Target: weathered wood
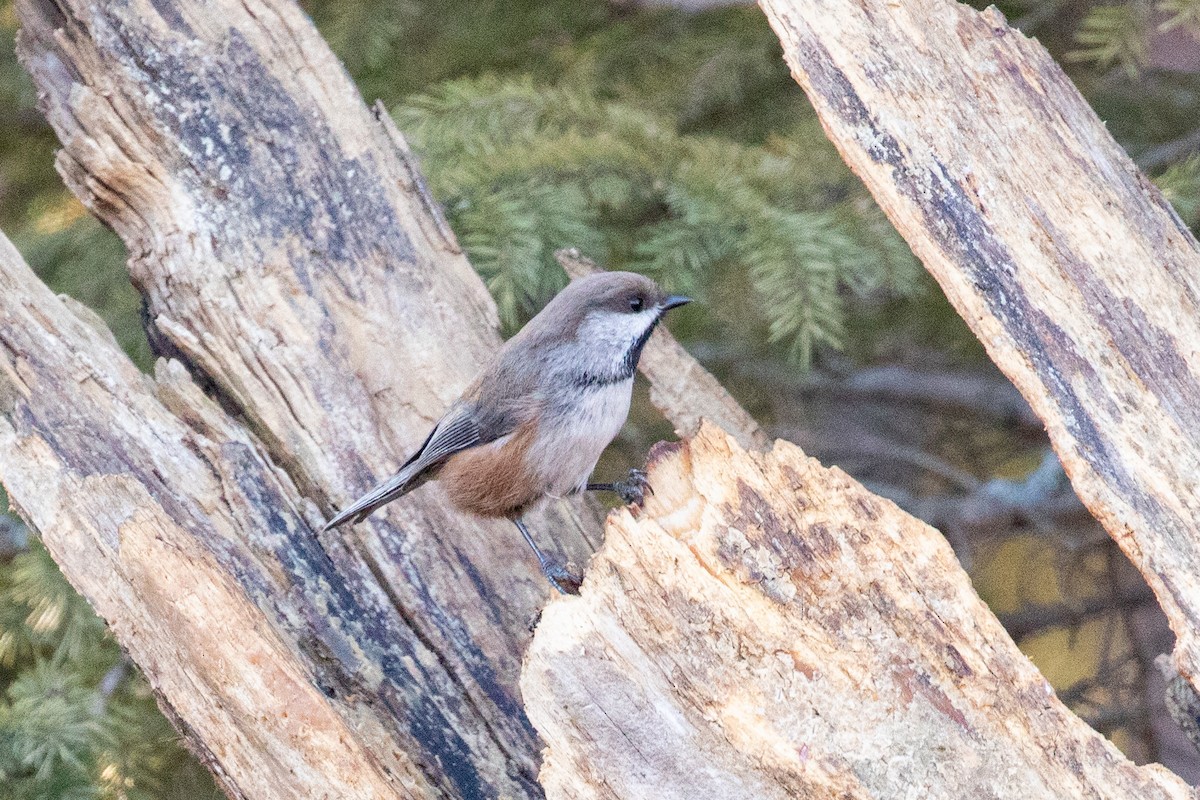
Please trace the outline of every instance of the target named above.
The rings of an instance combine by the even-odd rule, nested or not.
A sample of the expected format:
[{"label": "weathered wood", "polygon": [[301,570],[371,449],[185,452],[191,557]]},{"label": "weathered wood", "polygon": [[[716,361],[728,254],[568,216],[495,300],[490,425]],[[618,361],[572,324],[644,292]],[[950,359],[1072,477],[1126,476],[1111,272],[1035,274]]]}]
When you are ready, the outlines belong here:
[{"label": "weathered wood", "polygon": [[[96,336],[94,319],[54,297],[21,260],[6,238],[0,238],[0,470],[13,502],[36,526],[63,571],[105,619],[231,796],[253,798],[339,797],[368,799],[432,793],[432,785],[408,753],[419,753],[409,734],[375,713],[364,701],[388,684],[375,665],[386,655],[399,661],[406,680],[430,680],[446,691],[451,678],[427,649],[362,633],[364,629],[387,629],[388,599],[377,591],[351,600],[329,557],[306,531],[319,514],[301,501],[287,476],[270,464],[258,443],[197,389],[178,362],[161,362],[157,381],[140,374],[109,337]],[[320,664],[321,655],[333,649],[345,663]],[[297,582],[291,573],[307,572],[308,587]],[[331,589],[308,594],[323,579]]]},{"label": "weathered wood", "polygon": [[1010,27],[995,9],[980,13],[950,0],[761,0],[797,80],[807,92],[828,134],[1000,366],[1039,414],[1079,495],[1132,560],[1155,592],[1178,638],[1175,665],[1194,685],[1200,685],[1200,361],[1200,255],[1196,241],[1162,195],[1138,170],[1043,47]]},{"label": "weathered wood", "polygon": [[[1135,767],[1063,706],[973,592],[942,537],[786,444],[763,456],[744,453],[728,438],[709,430],[650,472],[656,492],[638,517],[616,514],[580,596],[553,604],[544,615],[523,674],[528,712],[548,745],[542,779],[550,797],[1193,797],[1191,789],[1159,766]],[[1046,53],[991,17],[946,2],[880,3],[763,0],[794,68],[840,148],[1044,420],[1081,493],[1148,576],[1182,640],[1176,659],[1195,670],[1197,430],[1191,361],[1200,340],[1194,297],[1195,242],[1152,186],[1140,176]]]},{"label": "weathered wood", "polygon": [[[59,165],[69,185],[127,241],[158,346],[175,357],[144,378],[73,307],[49,295],[3,242],[0,255],[0,474],[69,577],[97,606],[231,795],[244,797],[537,796],[537,739],[522,710],[515,680],[530,621],[549,591],[512,530],[451,516],[431,486],[349,535],[316,536],[322,518],[395,467],[497,344],[494,308],[429,199],[400,133],[367,110],[303,14],[282,0],[90,3],[20,0],[21,52],[65,147]],[[542,621],[523,681],[524,701],[551,746],[543,777],[554,796],[1190,797],[1188,788],[1160,768],[1136,768],[1062,707],[975,595],[938,535],[787,444],[756,454],[708,427],[691,445],[664,455],[640,522],[624,510],[613,516],[612,539],[587,575],[582,597],[553,604]],[[581,560],[598,536],[587,508],[581,519],[561,510],[539,525]],[[762,435],[734,404],[723,409],[749,442]],[[684,385],[666,387],[682,429],[697,423],[681,411]]]},{"label": "weathered wood", "polygon": [[[536,796],[537,742],[517,695],[518,667],[532,620],[550,590],[512,526],[468,520],[446,511],[434,486],[392,506],[369,525],[317,538],[321,519],[395,468],[498,344],[495,309],[432,201],[402,136],[378,106],[372,114],[307,20],[291,2],[66,4],[21,0],[20,52],[41,92],[43,108],[64,144],[59,169],[79,198],[122,235],[133,254],[129,271],[144,296],[155,346],[175,358],[150,388],[114,353],[87,375],[120,398],[105,403],[59,391],[53,375],[79,372],[62,355],[91,352],[89,343],[64,337],[50,356],[51,332],[25,327],[13,334],[7,367],[42,387],[8,410],[11,437],[0,464],[14,501],[39,530],[70,580],[97,606],[231,794],[257,797],[355,795],[315,769],[291,768],[327,758],[299,737],[268,739],[294,697],[281,682],[255,697],[266,732],[248,717],[213,719],[209,709],[235,707],[240,675],[255,680],[258,631],[307,685],[321,690],[327,726],[347,743],[346,775],[360,777],[362,796],[378,796],[383,785],[433,796]],[[140,523],[126,496],[140,485],[163,505],[154,540],[207,559],[198,575],[174,563],[144,564],[137,549],[121,548],[107,561],[94,557],[98,543],[117,541]],[[551,509],[535,527],[545,544],[582,563],[600,537],[597,507],[587,503],[578,519],[568,509]],[[224,581],[228,603],[244,603],[240,618],[214,602],[167,614],[156,600],[164,586]],[[233,649],[217,658],[223,678],[191,692],[187,678],[210,647],[199,632],[216,623]],[[144,441],[105,421],[120,407],[140,409],[153,391],[165,407],[122,421],[151,439]],[[208,484],[169,464],[194,454],[212,478]],[[43,304],[23,284],[5,298],[18,309]],[[62,515],[62,496],[70,494],[75,516],[90,515],[90,526]],[[190,383],[182,365],[217,402],[211,403]],[[108,481],[115,473],[130,485],[114,493]],[[94,487],[86,497],[69,488],[82,481]],[[273,482],[271,492],[243,488]]]},{"label": "weathered wood", "polygon": [[[57,162],[63,177],[85,204],[123,237],[159,350],[177,358],[244,427],[201,403],[174,367],[165,374],[176,422],[159,409],[140,415],[137,394],[95,410],[59,383],[72,375],[118,394],[151,390],[111,358],[86,371],[64,355],[91,351],[69,337],[51,354],[32,332],[6,331],[5,369],[39,389],[9,405],[2,471],[12,495],[76,586],[92,600],[177,714],[208,747],[206,757],[233,793],[262,797],[357,796],[322,777],[321,756],[298,740],[262,748],[238,725],[203,724],[215,710],[243,706],[244,683],[260,684],[262,715],[281,715],[292,698],[323,688],[325,725],[362,758],[345,768],[376,797],[384,784],[361,759],[376,763],[393,784],[440,796],[537,796],[537,738],[522,712],[516,681],[531,619],[551,591],[511,523],[470,520],[448,511],[431,485],[354,529],[317,537],[321,520],[395,469],[499,343],[494,305],[444,225],[396,128],[370,111],[310,22],[290,0],[91,3],[20,0],[20,52],[64,147]],[[206,627],[221,619],[222,607],[173,570],[206,558],[206,579],[246,606],[220,623],[232,643],[262,632],[294,671],[291,684],[262,677],[275,660],[263,644],[224,661],[208,692],[188,691]],[[601,536],[595,506],[553,508],[533,526],[549,549],[582,564]],[[146,594],[167,598],[174,583],[182,594],[167,629]],[[95,553],[102,545],[118,551],[123,581],[109,575]],[[51,314],[19,294],[9,299],[31,314]],[[148,564],[154,546],[180,555]],[[212,441],[211,452],[190,444],[197,435]],[[102,486],[124,486],[109,498]]]},{"label": "weathered wood", "polygon": [[530,717],[548,744],[541,779],[550,798],[946,798],[1063,798],[1193,798],[1185,782],[1158,765],[1136,766],[1064,706],[977,596],[942,535],[859,486],[840,470],[824,468],[783,441],[768,453],[746,452],[728,435],[707,425],[689,444],[664,449],[649,473],[655,490],[636,517],[626,509],[610,515],[605,544],[594,559],[580,596],[553,602],[544,613],[526,661],[522,685]]}]

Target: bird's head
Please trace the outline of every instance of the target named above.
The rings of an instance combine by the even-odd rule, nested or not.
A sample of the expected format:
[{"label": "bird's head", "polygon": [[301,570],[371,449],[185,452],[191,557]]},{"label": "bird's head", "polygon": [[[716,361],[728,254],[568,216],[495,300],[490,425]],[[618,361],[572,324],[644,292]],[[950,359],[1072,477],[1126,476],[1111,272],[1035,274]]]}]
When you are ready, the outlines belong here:
[{"label": "bird's head", "polygon": [[606,272],[591,275],[575,280],[560,292],[538,316],[546,316],[564,340],[568,340],[583,372],[600,380],[622,380],[632,376],[643,348],[654,328],[667,311],[690,302],[689,298],[665,293],[654,281],[644,276],[628,272]]}]

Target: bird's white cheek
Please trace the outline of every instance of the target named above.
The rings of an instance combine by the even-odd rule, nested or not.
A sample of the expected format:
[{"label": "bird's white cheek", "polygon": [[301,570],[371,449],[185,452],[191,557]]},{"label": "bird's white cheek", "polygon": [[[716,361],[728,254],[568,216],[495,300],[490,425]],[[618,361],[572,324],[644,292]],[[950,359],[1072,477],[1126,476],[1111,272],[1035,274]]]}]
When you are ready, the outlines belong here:
[{"label": "bird's white cheek", "polygon": [[587,345],[593,353],[608,355],[617,370],[623,365],[626,355],[633,346],[655,322],[658,314],[657,310],[652,308],[638,313],[593,313],[586,318],[580,330],[579,340]]}]

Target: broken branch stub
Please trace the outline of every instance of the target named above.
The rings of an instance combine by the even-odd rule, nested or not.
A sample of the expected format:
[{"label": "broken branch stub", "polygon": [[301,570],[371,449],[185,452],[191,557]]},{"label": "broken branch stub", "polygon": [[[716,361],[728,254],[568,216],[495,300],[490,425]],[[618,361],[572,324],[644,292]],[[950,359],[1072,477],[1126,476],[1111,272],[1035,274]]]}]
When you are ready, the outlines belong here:
[{"label": "broken branch stub", "polygon": [[1194,796],[1184,781],[1158,765],[1136,766],[1062,704],[976,594],[941,534],[784,441],[765,454],[744,450],[731,436],[707,424],[688,443],[664,448],[649,472],[655,491],[636,516],[625,509],[610,516],[605,545],[593,560],[579,597],[556,600],[546,609],[527,657],[522,682],[529,716],[547,744],[541,778],[549,798],[928,798],[1122,798],[1183,800]]}]

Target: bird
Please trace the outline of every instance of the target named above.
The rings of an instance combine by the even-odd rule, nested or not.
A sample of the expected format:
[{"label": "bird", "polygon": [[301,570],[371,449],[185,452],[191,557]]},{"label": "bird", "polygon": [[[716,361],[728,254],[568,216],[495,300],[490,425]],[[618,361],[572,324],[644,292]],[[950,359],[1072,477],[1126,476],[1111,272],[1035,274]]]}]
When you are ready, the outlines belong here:
[{"label": "bird", "polygon": [[640,502],[648,486],[643,472],[633,469],[626,480],[609,483],[588,483],[600,455],[624,425],[630,406],[634,374],[646,342],[667,311],[690,302],[689,297],[667,294],[651,279],[634,272],[599,272],[573,280],[503,346],[437,422],[424,441],[398,471],[331,518],[323,530],[365,520],[371,513],[432,480],[439,481],[454,508],[478,517],[511,519],[533,552],[545,577],[560,593],[577,595],[582,579],[542,552],[522,517],[548,499],[561,498],[587,490],[616,492],[627,502]]}]

